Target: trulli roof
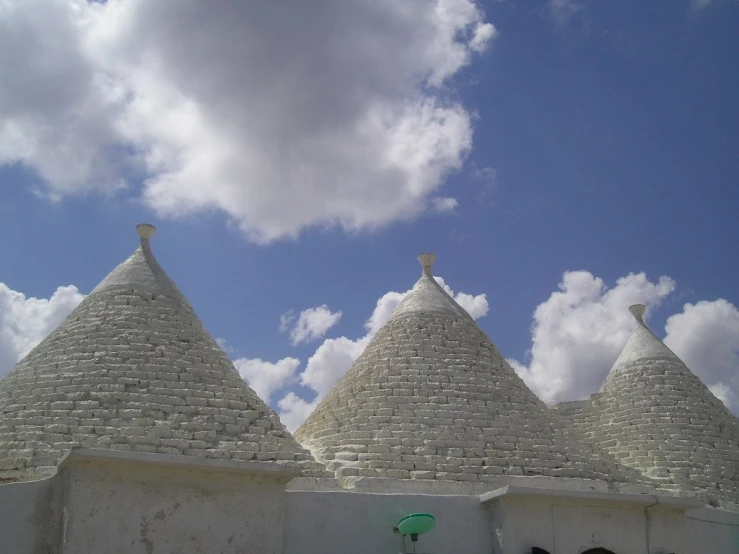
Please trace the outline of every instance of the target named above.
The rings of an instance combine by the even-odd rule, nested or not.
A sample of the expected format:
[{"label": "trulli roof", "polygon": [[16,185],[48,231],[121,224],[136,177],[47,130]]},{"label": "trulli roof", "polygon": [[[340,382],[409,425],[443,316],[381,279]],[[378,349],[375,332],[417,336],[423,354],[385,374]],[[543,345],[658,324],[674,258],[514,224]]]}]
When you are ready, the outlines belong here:
[{"label": "trulli roof", "polygon": [[625,476],[615,464],[602,458],[590,447],[577,442],[556,426],[549,416],[548,409],[522,381],[467,312],[438,285],[431,272],[432,255],[422,255],[423,274],[383,327],[372,339],[363,353],[296,432],[295,436],[339,477],[351,476],[462,481],[493,481],[503,475],[534,475],[624,480]]},{"label": "trulli roof", "polygon": [[72,448],[81,447],[173,454],[219,459],[271,461],[302,466],[307,474],[321,475],[323,470],[286,430],[274,412],[243,382],[230,361],[203,326],[186,299],[156,261],[148,243],[155,227],[143,224],[136,227],[142,240],[134,253],[109,274],[65,320],[0,382],[0,478],[29,478],[54,472],[59,459]]},{"label": "trulli roof", "polygon": [[739,425],[737,420],[703,383],[647,326],[643,319],[644,305],[635,305],[630,308],[636,319],[636,326],[598,394],[567,416],[573,426],[596,445],[612,454],[625,465],[635,469],[658,483],[660,487],[683,494],[696,495],[714,503],[739,505]]}]

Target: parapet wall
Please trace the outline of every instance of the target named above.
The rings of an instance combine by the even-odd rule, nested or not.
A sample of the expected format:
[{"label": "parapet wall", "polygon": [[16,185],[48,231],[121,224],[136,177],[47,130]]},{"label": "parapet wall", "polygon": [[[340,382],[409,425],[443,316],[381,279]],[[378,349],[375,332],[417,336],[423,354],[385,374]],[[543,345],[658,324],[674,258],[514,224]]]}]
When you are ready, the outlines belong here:
[{"label": "parapet wall", "polygon": [[61,541],[62,529],[63,488],[61,479],[55,476],[42,480],[27,482],[0,484],[0,552],[10,554],[62,554]]},{"label": "parapet wall", "polygon": [[[685,554],[736,554],[739,543],[739,514],[695,506],[701,504],[696,499],[595,491],[580,483],[561,480],[547,484],[538,477],[527,481],[540,486],[509,485],[485,494],[455,494],[446,489],[451,483],[435,482],[442,489],[425,493],[392,491],[402,480],[375,481],[376,493],[368,489],[342,490],[335,481],[323,490],[304,486],[316,480],[298,479],[286,492],[285,481],[290,477],[277,468],[235,466],[230,462],[197,462],[161,456],[113,460],[111,452],[66,462],[57,476],[41,481],[0,485],[0,551],[4,554],[169,554],[173,552],[293,554],[328,552],[350,552],[360,554],[406,552],[520,554],[538,546],[553,554],[572,554],[599,546],[631,554],[678,552]],[[426,512],[436,517],[436,529],[419,537],[416,547],[392,529],[404,515]]]}]

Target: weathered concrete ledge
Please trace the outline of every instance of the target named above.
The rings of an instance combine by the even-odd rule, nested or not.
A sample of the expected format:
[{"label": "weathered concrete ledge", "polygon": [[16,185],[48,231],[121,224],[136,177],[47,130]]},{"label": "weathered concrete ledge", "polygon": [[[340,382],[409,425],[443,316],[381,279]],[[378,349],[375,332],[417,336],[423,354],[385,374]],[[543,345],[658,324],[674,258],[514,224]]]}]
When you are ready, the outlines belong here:
[{"label": "weathered concrete ledge", "polygon": [[539,497],[539,498],[556,499],[568,504],[581,504],[585,503],[592,506],[637,505],[653,508],[658,506],[662,509],[692,510],[704,506],[704,502],[700,499],[684,497],[661,495],[620,493],[577,490],[557,490],[515,485],[509,485],[481,495],[479,500],[483,504],[504,498]]},{"label": "weathered concrete ledge", "polygon": [[162,467],[168,466],[194,470],[204,470],[258,475],[287,481],[301,475],[301,467],[276,462],[224,460],[201,458],[181,455],[109,450],[80,448],[71,450],[60,462],[57,470],[59,474],[68,467],[79,462],[105,462],[135,464],[144,464]]},{"label": "weathered concrete ledge", "polygon": [[560,478],[541,476],[501,476],[493,482],[469,482],[434,480],[420,480],[368,477],[346,477],[339,480],[332,478],[317,478],[299,477],[290,481],[287,488],[296,491],[347,491],[361,493],[389,493],[412,494],[458,495],[478,495],[507,486],[515,486],[534,489],[551,489],[556,492],[563,491],[607,492],[613,494],[652,495],[659,491],[651,487],[626,483],[610,483],[606,481],[571,478]]},{"label": "weathered concrete ledge", "polygon": [[717,523],[723,525],[729,525],[739,527],[739,513],[737,512],[716,508],[704,506],[693,510],[687,513],[686,518],[698,521],[713,523]]}]

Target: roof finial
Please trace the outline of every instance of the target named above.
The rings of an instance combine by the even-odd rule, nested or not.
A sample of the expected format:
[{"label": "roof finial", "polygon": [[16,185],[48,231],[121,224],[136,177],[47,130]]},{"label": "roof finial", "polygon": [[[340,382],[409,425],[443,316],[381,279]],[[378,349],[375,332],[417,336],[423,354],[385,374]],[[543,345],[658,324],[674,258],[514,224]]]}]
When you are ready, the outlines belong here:
[{"label": "roof finial", "polygon": [[421,264],[423,268],[423,274],[428,276],[432,276],[432,266],[436,258],[436,255],[432,253],[425,253],[418,255],[418,259]]},{"label": "roof finial", "polygon": [[136,230],[142,241],[148,240],[155,234],[156,230],[156,226],[146,223],[141,223],[136,226]]},{"label": "roof finial", "polygon": [[629,310],[635,318],[639,323],[643,323],[643,316],[647,307],[643,304],[630,305]]}]

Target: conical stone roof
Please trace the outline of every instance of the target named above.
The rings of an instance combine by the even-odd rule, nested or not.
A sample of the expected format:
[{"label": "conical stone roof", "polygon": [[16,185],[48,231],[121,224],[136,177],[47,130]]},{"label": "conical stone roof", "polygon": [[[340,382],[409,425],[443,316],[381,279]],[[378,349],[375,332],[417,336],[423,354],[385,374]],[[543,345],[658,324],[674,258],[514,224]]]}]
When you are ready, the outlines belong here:
[{"label": "conical stone roof", "polygon": [[422,255],[423,275],[383,327],[372,339],[363,353],[295,433],[296,438],[340,478],[349,476],[460,481],[494,481],[504,475],[531,475],[626,480],[625,476],[614,463],[606,460],[556,427],[545,405],[526,386],[470,316],[437,283],[431,273],[432,255]]},{"label": "conical stone roof", "polygon": [[137,227],[142,242],[133,254],[109,274],[54,332],[29,353],[0,383],[0,478],[33,478],[55,472],[59,459],[72,448],[81,447],[186,455],[200,458],[271,461],[302,466],[307,474],[323,475],[323,470],[283,427],[276,414],[242,381],[231,362],[206,331],[186,299],[157,263],[148,244],[155,227],[144,224]]},{"label": "conical stone roof", "polygon": [[739,423],[728,410],[668,347],[652,333],[643,320],[644,305],[635,305],[630,308],[636,319],[637,325],[606,379],[599,393],[569,417],[573,426],[593,443],[616,457],[620,462],[659,483],[659,487],[683,494],[696,495],[716,504],[739,504]]}]

